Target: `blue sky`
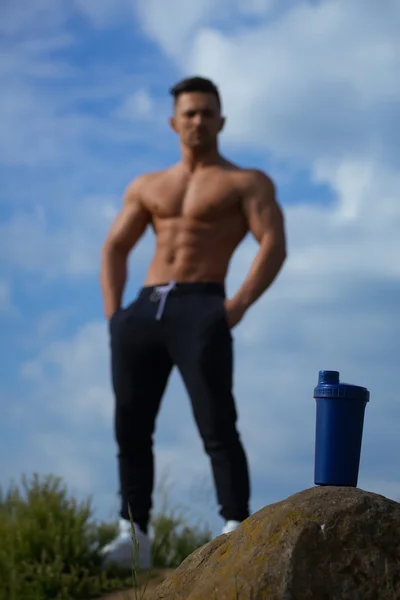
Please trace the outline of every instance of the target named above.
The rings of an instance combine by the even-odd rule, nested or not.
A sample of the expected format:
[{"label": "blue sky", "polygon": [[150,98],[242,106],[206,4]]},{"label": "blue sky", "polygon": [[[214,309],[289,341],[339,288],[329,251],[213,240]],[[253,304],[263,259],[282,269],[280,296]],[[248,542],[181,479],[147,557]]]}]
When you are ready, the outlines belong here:
[{"label": "blue sky", "polygon": [[[228,123],[220,144],[225,155],[241,164],[265,169],[275,180],[287,223],[289,258],[280,277],[234,332],[236,351],[235,383],[240,427],[252,470],[252,511],[313,485],[315,405],[312,395],[319,369],[339,369],[344,380],[370,388],[372,401],[367,405],[359,486],[395,499],[400,498],[397,378],[399,350],[400,251],[399,154],[394,124],[400,120],[399,43],[396,28],[400,15],[398,2],[388,2],[384,13],[363,0],[277,3],[272,0],[213,0],[200,0],[191,6],[183,0],[34,0],[20,1],[8,6],[0,20],[0,72],[3,84],[0,94],[0,324],[1,328],[0,395],[0,452],[9,457],[0,468],[1,485],[35,471],[60,475],[81,498],[92,493],[96,517],[114,518],[118,509],[116,455],[112,426],[113,401],[109,383],[107,327],[103,319],[99,280],[100,247],[119,206],[125,185],[140,172],[162,168],[179,159],[178,144],[166,121],[172,108],[167,89],[183,76],[198,74],[213,78],[220,87]],[[172,498],[185,505],[192,503],[195,516],[206,519],[216,534],[220,527],[209,465],[193,422],[188,401],[177,373],[172,376],[158,420],[156,439],[157,475],[169,472]],[[149,232],[132,254],[125,300],[129,300],[141,285],[153,247],[154,239]],[[258,248],[249,236],[234,256],[228,279],[228,292],[233,294],[243,279]]]}]

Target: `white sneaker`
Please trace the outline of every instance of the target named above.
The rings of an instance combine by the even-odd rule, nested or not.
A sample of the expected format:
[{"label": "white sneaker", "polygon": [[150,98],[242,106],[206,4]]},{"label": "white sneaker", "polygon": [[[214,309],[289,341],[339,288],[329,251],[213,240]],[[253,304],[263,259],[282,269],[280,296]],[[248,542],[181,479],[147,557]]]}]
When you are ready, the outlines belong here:
[{"label": "white sneaker", "polygon": [[149,570],[151,567],[151,542],[149,537],[141,531],[138,525],[134,523],[134,534],[132,533],[130,520],[121,519],[119,525],[119,533],[115,539],[101,549],[101,553],[103,557],[103,566],[105,567],[113,563],[121,567],[130,569],[134,567],[140,570]]},{"label": "white sneaker", "polygon": [[226,521],[225,525],[222,531],[222,534],[227,534],[232,532],[242,523],[239,521],[231,520],[227,520],[229,521]]}]

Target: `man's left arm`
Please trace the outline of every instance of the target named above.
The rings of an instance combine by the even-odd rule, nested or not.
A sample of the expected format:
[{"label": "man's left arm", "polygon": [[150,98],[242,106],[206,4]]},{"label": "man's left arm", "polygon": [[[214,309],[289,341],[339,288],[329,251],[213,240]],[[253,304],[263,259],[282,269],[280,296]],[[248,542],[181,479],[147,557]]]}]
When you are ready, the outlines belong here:
[{"label": "man's left arm", "polygon": [[249,229],[259,244],[259,249],[248,274],[242,285],[230,302],[245,312],[267,289],[272,283],[280,271],[286,258],[286,239],[283,213],[276,199],[275,185],[269,177],[260,171],[253,171],[245,188],[242,203],[242,207]]}]

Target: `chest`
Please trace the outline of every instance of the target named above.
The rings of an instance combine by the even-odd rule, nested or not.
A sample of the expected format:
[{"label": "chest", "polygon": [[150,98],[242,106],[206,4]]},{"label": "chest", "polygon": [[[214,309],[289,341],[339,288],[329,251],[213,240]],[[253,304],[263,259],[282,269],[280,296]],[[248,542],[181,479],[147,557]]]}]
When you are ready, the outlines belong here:
[{"label": "chest", "polygon": [[239,194],[232,184],[224,178],[202,177],[184,181],[171,181],[159,182],[149,189],[145,199],[146,206],[154,217],[162,219],[185,217],[201,220],[213,220],[224,216],[235,208],[239,206]]}]

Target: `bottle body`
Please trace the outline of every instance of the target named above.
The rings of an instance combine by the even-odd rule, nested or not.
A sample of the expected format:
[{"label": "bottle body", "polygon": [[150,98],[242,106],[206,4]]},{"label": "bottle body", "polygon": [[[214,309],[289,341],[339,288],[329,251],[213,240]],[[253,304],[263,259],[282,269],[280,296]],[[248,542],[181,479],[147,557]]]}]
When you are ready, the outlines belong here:
[{"label": "bottle body", "polygon": [[319,485],[325,485],[357,487],[362,444],[363,430],[366,404],[369,400],[369,393],[366,388],[340,383],[339,378],[339,373],[334,371],[321,371],[318,385],[313,392],[316,403],[315,463],[314,468],[314,484]]}]

